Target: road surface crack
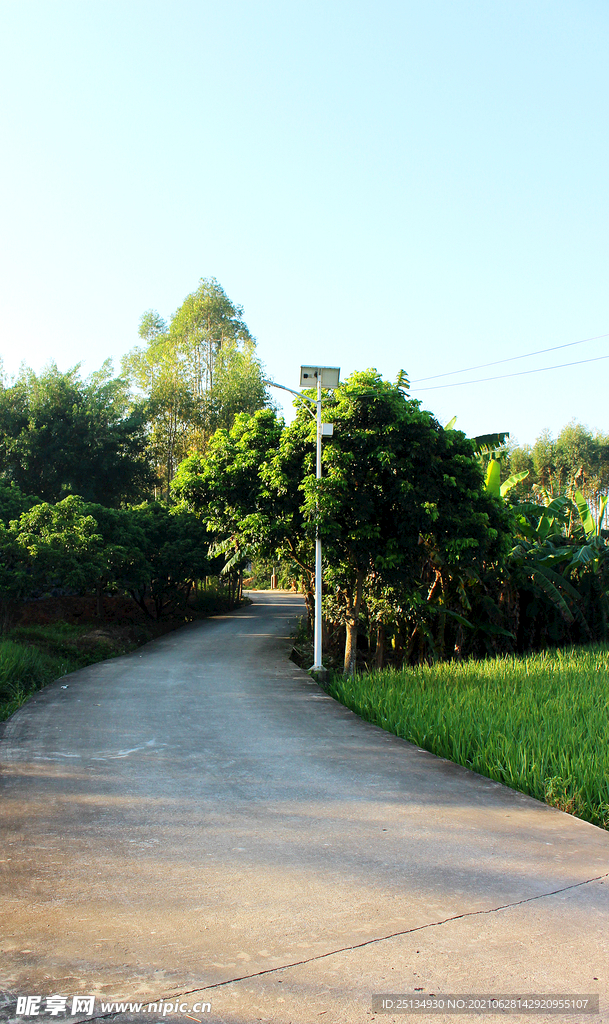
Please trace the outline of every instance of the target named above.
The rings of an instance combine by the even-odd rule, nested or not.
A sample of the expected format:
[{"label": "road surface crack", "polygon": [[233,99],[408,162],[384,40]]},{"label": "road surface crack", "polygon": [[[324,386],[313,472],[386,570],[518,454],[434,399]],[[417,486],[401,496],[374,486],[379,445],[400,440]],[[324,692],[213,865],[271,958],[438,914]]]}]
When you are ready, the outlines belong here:
[{"label": "road surface crack", "polygon": [[[297,967],[313,963],[344,952],[349,952],[392,939],[448,924],[457,921],[478,916],[486,916],[550,897],[608,878],[609,872],[601,875],[548,892],[484,910],[465,912],[446,918],[368,939],[358,943],[336,948],[302,960],[292,961],[248,974],[188,990],[165,997],[158,997],[148,1002],[156,1002],[180,999],[186,996],[190,996]],[[81,1019],[77,1024],[87,1024],[96,1020],[109,1019],[120,1015],[116,1011],[105,1014]]]}]

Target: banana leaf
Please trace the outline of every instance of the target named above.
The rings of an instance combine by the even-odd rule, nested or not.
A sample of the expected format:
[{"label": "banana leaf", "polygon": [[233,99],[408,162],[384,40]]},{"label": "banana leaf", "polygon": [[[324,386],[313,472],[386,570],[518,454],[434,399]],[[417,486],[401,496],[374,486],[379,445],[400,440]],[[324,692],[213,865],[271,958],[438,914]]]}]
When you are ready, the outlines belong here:
[{"label": "banana leaf", "polygon": [[497,497],[501,497],[500,478],[500,464],[496,459],[491,459],[488,464],[485,483],[486,491],[493,496]]},{"label": "banana leaf", "polygon": [[588,543],[577,548],[575,552],[571,557],[570,566],[592,564],[594,573],[598,571],[602,560],[606,560],[609,556],[609,549],[601,537],[595,535],[590,538]]},{"label": "banana leaf", "polygon": [[509,432],[500,432],[498,433],[491,433],[477,436],[470,439],[473,443],[476,454],[484,454],[506,448],[506,443],[509,438]]},{"label": "banana leaf", "polygon": [[397,376],[396,381],[396,387],[401,390],[406,391],[410,390],[410,385],[409,378],[405,370],[400,369]]},{"label": "banana leaf", "polygon": [[491,635],[504,636],[514,640],[516,639],[513,633],[504,628],[491,623],[486,623],[484,624],[477,624],[478,629],[483,632]]},{"label": "banana leaf", "polygon": [[572,556],[571,565],[583,564],[583,565],[595,562],[598,558],[598,553],[593,550],[590,545],[585,545],[577,549],[576,553]]},{"label": "banana leaf", "polygon": [[524,516],[519,516],[518,521],[518,531],[527,539],[533,541],[537,540],[537,534],[535,529],[529,524]]},{"label": "banana leaf", "polygon": [[425,610],[430,613],[436,615],[445,615],[454,619],[462,625],[468,628],[474,628],[473,624],[468,619],[456,612],[448,608],[443,605],[426,603]]},{"label": "banana leaf", "polygon": [[600,499],[599,506],[599,512],[597,528],[597,535],[601,535],[602,522],[604,517],[605,511],[609,498],[608,496],[604,496]]},{"label": "banana leaf", "polygon": [[520,482],[526,478],[529,474],[529,470],[524,470],[512,475],[500,486],[500,493],[501,497],[505,497],[508,492]]},{"label": "banana leaf", "polygon": [[543,542],[551,531],[556,532],[552,530],[555,523],[555,516],[548,516],[544,514],[544,515],[540,517],[536,530],[536,535],[539,542]]},{"label": "banana leaf", "polygon": [[565,621],[571,624],[575,621],[573,616],[564,598],[560,592],[547,576],[543,570],[539,569],[533,569],[531,573],[531,578],[534,582],[559,610]]},{"label": "banana leaf", "polygon": [[535,571],[539,570],[547,581],[555,586],[556,589],[562,590],[576,602],[579,602],[581,596],[577,590],[562,574],[558,573],[546,566],[536,566]]},{"label": "banana leaf", "polygon": [[468,628],[474,628],[473,624],[466,618],[458,613],[453,611],[450,609],[444,609],[445,614],[449,616],[458,622],[462,625]]},{"label": "banana leaf", "polygon": [[560,517],[564,520],[571,506],[570,500],[565,496],[557,496],[550,501],[545,507],[547,512],[549,512],[553,515]]},{"label": "banana leaf", "polygon": [[575,495],[575,501],[582,524],[587,537],[594,536],[597,532],[596,525],[588,504],[581,492],[577,491]]}]

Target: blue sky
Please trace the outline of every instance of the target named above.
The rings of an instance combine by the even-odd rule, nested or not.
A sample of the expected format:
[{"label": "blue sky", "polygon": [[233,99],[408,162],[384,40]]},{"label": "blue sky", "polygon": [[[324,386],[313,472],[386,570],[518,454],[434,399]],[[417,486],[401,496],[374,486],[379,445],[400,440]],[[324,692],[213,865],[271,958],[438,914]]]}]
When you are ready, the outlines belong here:
[{"label": "blue sky", "polygon": [[[372,365],[390,379],[402,368],[417,379],[608,333],[609,8],[602,2],[421,0],[239,2],[108,0],[0,0],[1,139],[0,314],[4,368],[14,374],[22,360],[38,369],[53,357],[62,369],[81,361],[88,373],[109,356],[116,361],[137,342],[138,318],[149,307],[168,317],[202,277],[215,276],[244,312],[270,376],[296,388],[300,362],[339,365],[343,375]],[[544,426],[556,433],[571,418],[608,432],[609,359],[491,382],[415,393],[444,422],[456,413],[458,426],[471,434],[507,429],[522,442],[532,441]],[[430,386],[609,355],[609,337],[488,370],[426,382]]]}]

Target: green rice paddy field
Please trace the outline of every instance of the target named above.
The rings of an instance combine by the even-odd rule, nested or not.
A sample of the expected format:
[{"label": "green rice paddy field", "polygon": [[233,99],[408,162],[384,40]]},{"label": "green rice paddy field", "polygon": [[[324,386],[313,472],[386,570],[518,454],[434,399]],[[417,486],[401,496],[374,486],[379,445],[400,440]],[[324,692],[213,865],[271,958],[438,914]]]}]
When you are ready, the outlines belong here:
[{"label": "green rice paddy field", "polygon": [[410,669],[373,672],[348,679],[332,675],[328,689],[331,695],[363,718],[427,750],[600,826],[609,829],[609,645],[596,645],[591,647],[550,651],[523,657],[507,657],[461,663],[448,663]]}]

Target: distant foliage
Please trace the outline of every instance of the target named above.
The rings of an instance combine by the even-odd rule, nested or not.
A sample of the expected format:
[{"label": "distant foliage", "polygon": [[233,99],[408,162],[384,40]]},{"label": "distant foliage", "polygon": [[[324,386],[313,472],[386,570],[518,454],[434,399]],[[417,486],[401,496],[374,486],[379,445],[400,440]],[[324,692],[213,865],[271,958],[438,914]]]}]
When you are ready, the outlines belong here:
[{"label": "distant foliage", "polygon": [[23,493],[36,495],[46,502],[56,502],[71,494],[77,494],[87,500],[116,505],[138,498],[152,488],[154,477],[145,455],[146,441],[145,413],[141,403],[133,403],[126,379],[112,377],[112,364],[108,360],[100,370],[84,380],[80,377],[78,366],[62,374],[52,362],[39,376],[26,367],[9,386],[0,387],[0,482],[5,488],[15,484]]},{"label": "distant foliage", "polygon": [[516,496],[522,500],[543,501],[544,495],[551,499],[562,494],[573,498],[576,491],[580,491],[594,510],[598,510],[601,498],[609,493],[609,435],[601,433],[594,434],[581,424],[571,420],[555,439],[547,429],[541,433],[533,445],[510,446],[503,461],[502,471],[506,475],[523,470],[528,470],[528,477],[517,487]]},{"label": "distant foliage", "polygon": [[40,503],[40,499],[33,496],[24,494],[18,486],[13,482],[8,485],[0,482],[0,522],[6,526],[13,520],[18,518],[23,512],[27,511],[35,505]]},{"label": "distant foliage", "polygon": [[[205,449],[213,432],[230,429],[244,412],[252,413],[270,403],[253,339],[245,323],[242,308],[232,303],[216,279],[203,279],[166,324],[152,309],[141,317],[140,336],[145,344],[126,357],[123,376],[114,377],[110,360],[99,371],[83,379],[79,365],[64,373],[52,362],[39,374],[24,366],[14,381],[0,380],[0,626],[7,627],[22,602],[48,594],[96,593],[98,613],[103,614],[103,593],[127,592],[150,617],[181,614],[199,580],[214,575],[225,563],[224,553],[209,550],[215,541],[197,515],[170,499],[169,485],[179,462]],[[226,589],[229,606],[241,589],[241,559],[238,567],[230,571]]]},{"label": "distant foliage", "polygon": [[261,365],[255,354],[255,342],[244,321],[242,308],[232,303],[218,282],[212,279],[202,279],[197,290],[188,296],[167,324],[155,310],[149,310],[143,314],[140,324],[140,336],[146,345],[134,349],[124,360],[124,370],[133,384],[146,396],[149,416],[148,453],[162,483],[163,493],[167,495],[177,466],[190,452],[204,449],[210,437],[218,427],[230,428],[239,412],[251,413],[269,403]]},{"label": "distant foliage", "polygon": [[468,440],[452,421],[444,428],[408,394],[408,378],[402,370],[395,384],[383,380],[374,369],[356,373],[323,395],[324,420],[334,424],[333,436],[323,443],[323,478],[316,480],[316,423],[303,396],[293,423],[286,427],[270,404],[254,342],[242,314],[215,279],[203,279],[167,323],[152,309],[143,315],[139,332],[144,343],[126,358],[124,377],[114,377],[110,362],[84,380],[76,367],[64,374],[52,363],[39,376],[25,367],[13,382],[0,387],[0,625],[6,627],[21,602],[52,593],[95,593],[100,616],[105,593],[125,592],[151,617],[182,613],[198,581],[221,571],[230,603],[241,593],[244,572],[252,565],[281,566],[281,583],[298,587],[305,595],[309,624],[314,619],[314,540],[319,530],[325,552],[323,609],[326,655],[345,672],[531,650],[550,645],[609,639],[609,438],[571,422],[555,439],[544,431],[531,448],[512,446],[505,431]]}]

